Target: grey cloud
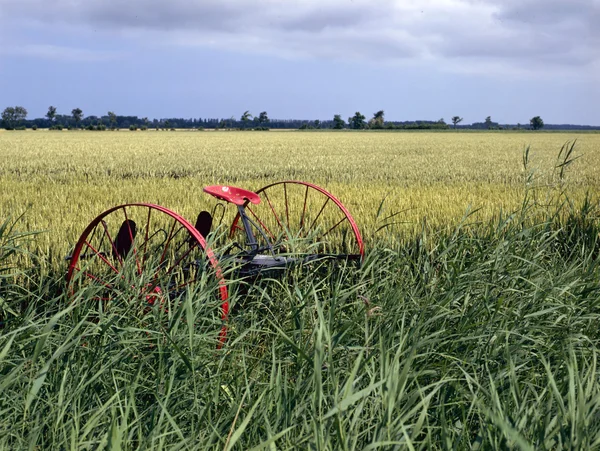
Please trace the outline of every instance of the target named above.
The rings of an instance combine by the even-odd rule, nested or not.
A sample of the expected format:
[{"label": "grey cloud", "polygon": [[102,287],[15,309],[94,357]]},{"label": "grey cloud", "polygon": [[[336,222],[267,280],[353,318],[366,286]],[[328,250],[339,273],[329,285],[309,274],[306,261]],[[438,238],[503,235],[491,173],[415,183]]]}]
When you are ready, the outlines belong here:
[{"label": "grey cloud", "polygon": [[[6,14],[14,15],[44,22],[63,22],[98,26],[109,29],[142,29],[165,30],[189,29],[226,30],[231,29],[233,23],[245,15],[238,5],[231,2],[211,0],[193,2],[182,0],[130,0],[126,1],[114,0],[55,0],[51,1],[39,0],[0,0]],[[252,9],[254,1],[250,0],[248,4]]]},{"label": "grey cloud", "polygon": [[[49,8],[44,0],[0,0],[0,5],[4,4],[5,10],[12,14],[26,16],[45,21],[83,22],[115,29],[194,30],[198,31],[207,30],[238,32],[251,29],[279,29],[287,31],[318,31],[327,28],[346,28],[360,25],[373,18],[381,18],[385,13],[379,8],[374,8],[363,0],[349,3],[342,8],[322,2],[304,8],[301,2],[267,2],[259,0],[168,0],[129,0],[125,2],[121,0],[53,0],[53,5]],[[390,4],[390,0],[381,0],[380,5]]]},{"label": "grey cloud", "polygon": [[369,22],[380,21],[385,21],[385,10],[379,10],[367,5],[358,5],[354,7],[345,9],[321,7],[314,10],[302,13],[299,16],[283,20],[277,27],[286,30],[294,30],[310,32],[319,32],[328,29],[344,29],[355,28],[367,25]]},{"label": "grey cloud", "polygon": [[37,21],[44,24],[59,22],[102,30],[147,31],[150,37],[162,34],[161,40],[173,39],[182,44],[214,45],[237,50],[253,51],[252,43],[261,42],[260,49],[287,56],[296,55],[323,58],[391,60],[424,60],[431,57],[441,60],[496,60],[508,65],[538,67],[550,65],[561,66],[594,64],[600,60],[600,2],[596,0],[423,0],[419,3],[396,0],[203,0],[0,0],[0,28],[2,16]]},{"label": "grey cloud", "polygon": [[[520,67],[531,67],[537,69],[544,67],[572,67],[576,70],[583,66],[592,66],[600,60],[600,31],[599,2],[592,0],[486,0],[482,3],[487,5],[493,12],[480,23],[474,21],[470,27],[465,27],[460,21],[442,23],[429,30],[436,44],[430,47],[435,54],[441,57],[471,60],[493,60]],[[470,0],[471,6],[482,5],[481,1]]]},{"label": "grey cloud", "polygon": [[600,4],[593,0],[530,0],[510,1],[500,3],[500,9],[496,15],[499,20],[504,20],[520,24],[533,24],[554,26],[571,22],[571,23],[581,25],[588,27],[598,28],[600,16]]},{"label": "grey cloud", "polygon": [[129,0],[121,5],[121,3],[107,1],[102,3],[92,2],[88,10],[83,11],[84,19],[93,24],[111,28],[136,28],[162,30],[166,31],[180,29],[212,30],[229,31],[233,30],[235,22],[239,15],[235,9],[222,2],[190,4],[186,7],[182,2],[165,2],[160,0],[134,1]]},{"label": "grey cloud", "polygon": [[389,38],[380,34],[373,35],[359,34],[358,33],[341,35],[332,32],[316,36],[297,36],[293,41],[293,46],[300,52],[306,49],[308,42],[310,49],[310,54],[319,57],[336,60],[363,59],[378,61],[386,61],[403,60],[418,57],[420,53],[419,49],[410,43]]}]

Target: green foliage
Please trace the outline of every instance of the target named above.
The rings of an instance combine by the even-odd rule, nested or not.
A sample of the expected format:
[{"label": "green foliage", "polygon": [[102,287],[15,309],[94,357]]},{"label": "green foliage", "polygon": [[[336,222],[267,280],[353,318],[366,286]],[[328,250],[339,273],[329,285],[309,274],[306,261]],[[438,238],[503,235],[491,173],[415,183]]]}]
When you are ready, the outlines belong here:
[{"label": "green foliage", "polygon": [[26,119],[27,115],[27,111],[24,107],[20,106],[14,107],[8,107],[3,111],[1,116],[3,125],[6,130],[13,130],[20,125],[21,122]]},{"label": "green foliage", "polygon": [[458,123],[462,122],[463,120],[464,119],[459,116],[453,116],[451,120],[454,126],[454,128],[456,128]]},{"label": "green foliage", "polygon": [[335,116],[334,114],[333,123],[334,123],[333,128],[336,129],[343,129],[345,126],[346,125],[340,114],[336,114]]},{"label": "green foliage", "polygon": [[251,113],[248,110],[244,112],[240,119],[243,124],[244,128],[247,128],[247,125],[251,118],[253,117]]},{"label": "green foliage", "polygon": [[258,121],[259,124],[265,124],[269,122],[270,120],[268,117],[267,113],[268,112],[264,111],[259,114]]},{"label": "green foliage", "polygon": [[108,114],[110,126],[110,129],[114,131],[117,127],[117,117],[115,113],[111,111],[109,111]]},{"label": "green foliage", "polygon": [[384,112],[385,111],[381,110],[375,113],[374,113],[373,117],[369,122],[368,126],[372,129],[383,129],[384,127]]},{"label": "green foliage", "polygon": [[365,122],[366,117],[359,112],[356,112],[354,116],[348,119],[348,123],[351,129],[362,129],[366,128],[367,124]]},{"label": "green foliage", "polygon": [[52,106],[49,106],[48,111],[46,114],[46,117],[50,123],[52,125],[55,119],[57,110],[56,107]]},{"label": "green foliage", "polygon": [[133,124],[129,126],[129,130],[132,131],[136,131],[138,130],[138,126]]},{"label": "green foliage", "polygon": [[83,117],[83,113],[81,109],[80,108],[76,108],[72,110],[72,115],[76,125],[74,126],[78,127],[79,123],[82,119]]},{"label": "green foliage", "polygon": [[33,131],[34,129],[34,131],[38,129],[38,126],[35,124],[31,127]]},{"label": "green foliage", "polygon": [[439,121],[431,124],[431,122],[425,123],[420,122],[396,125],[389,123],[383,128],[390,130],[445,130],[449,129],[448,124]]},{"label": "green foliage", "polygon": [[544,123],[540,116],[536,116],[531,119],[530,118],[530,123],[531,129],[535,130],[539,130],[544,127]]}]

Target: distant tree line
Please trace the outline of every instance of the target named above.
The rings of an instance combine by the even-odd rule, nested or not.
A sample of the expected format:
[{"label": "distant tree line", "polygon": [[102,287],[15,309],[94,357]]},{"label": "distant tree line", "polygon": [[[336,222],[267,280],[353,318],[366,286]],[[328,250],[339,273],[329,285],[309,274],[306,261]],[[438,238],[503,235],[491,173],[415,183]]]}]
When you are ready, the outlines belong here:
[{"label": "distant tree line", "polygon": [[533,117],[528,124],[500,124],[492,120],[489,115],[484,121],[470,124],[460,125],[463,120],[459,115],[451,118],[452,127],[442,119],[435,121],[427,120],[405,121],[386,121],[384,110],[376,111],[370,119],[358,111],[346,121],[338,113],[330,120],[270,119],[266,111],[254,115],[249,111],[245,111],[238,120],[233,116],[229,118],[166,118],[150,120],[146,117],[118,115],[112,110],[101,116],[85,116],[81,108],[74,108],[70,114],[58,114],[56,107],[50,106],[44,118],[27,119],[28,112],[23,106],[6,107],[2,113],[0,126],[8,130],[29,128],[33,129],[46,128],[53,130],[72,129],[101,130],[116,130],[120,129],[141,130],[155,129],[159,130],[192,129],[200,130],[211,129],[261,130],[276,129],[342,129],[365,130],[369,129],[404,130],[428,130],[465,129],[490,130],[524,129],[537,130],[544,128],[551,130],[600,130],[600,126],[588,126],[565,124],[545,124],[540,116]]}]

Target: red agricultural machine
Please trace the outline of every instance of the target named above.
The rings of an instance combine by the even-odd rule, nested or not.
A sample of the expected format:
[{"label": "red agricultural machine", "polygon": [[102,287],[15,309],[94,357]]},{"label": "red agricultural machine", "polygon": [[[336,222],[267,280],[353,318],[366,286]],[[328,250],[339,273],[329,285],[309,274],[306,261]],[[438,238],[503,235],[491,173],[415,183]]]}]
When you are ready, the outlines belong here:
[{"label": "red agricultural machine", "polygon": [[[364,255],[364,246],[360,232],[352,216],[340,201],[327,191],[313,184],[299,181],[284,181],[268,185],[255,192],[229,186],[207,186],[203,191],[219,200],[211,212],[201,211],[194,225],[181,216],[166,208],[154,204],[135,203],[116,206],[102,213],[91,222],[81,235],[69,259],[67,279],[71,292],[87,287],[95,290],[97,298],[107,302],[113,298],[125,283],[127,287],[135,287],[141,298],[151,305],[179,295],[193,284],[204,283],[211,278],[215,279],[221,306],[221,318],[226,321],[229,313],[228,292],[223,267],[234,267],[232,274],[247,279],[253,279],[266,275],[270,277],[296,265],[304,265],[316,262],[355,261],[360,264]],[[224,224],[225,202],[238,208],[231,223]],[[216,253],[207,243],[214,243],[220,229],[227,240]],[[222,343],[226,338],[226,326],[222,328],[220,338]],[[215,219],[221,220],[214,228]]]}]

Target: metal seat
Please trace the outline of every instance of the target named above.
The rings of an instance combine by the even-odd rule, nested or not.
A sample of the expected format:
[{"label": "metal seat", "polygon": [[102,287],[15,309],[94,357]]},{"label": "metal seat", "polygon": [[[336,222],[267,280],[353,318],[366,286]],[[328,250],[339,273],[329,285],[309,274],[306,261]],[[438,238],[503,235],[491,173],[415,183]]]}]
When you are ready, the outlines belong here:
[{"label": "metal seat", "polygon": [[203,189],[205,192],[219,199],[242,207],[247,201],[258,205],[261,201],[260,197],[254,192],[239,188],[230,186],[225,186],[216,185],[212,186],[208,186]]}]

